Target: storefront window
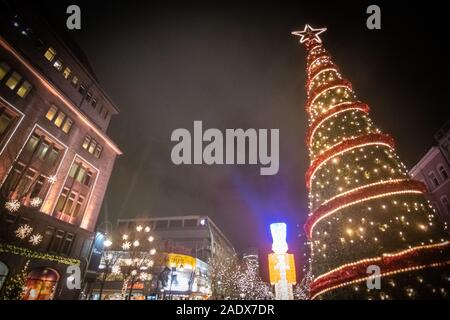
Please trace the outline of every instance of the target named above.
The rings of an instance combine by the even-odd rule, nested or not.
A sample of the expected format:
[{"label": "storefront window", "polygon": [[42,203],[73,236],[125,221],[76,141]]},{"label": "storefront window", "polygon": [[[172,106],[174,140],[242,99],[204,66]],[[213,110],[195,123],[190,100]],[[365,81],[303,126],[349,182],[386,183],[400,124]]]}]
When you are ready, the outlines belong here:
[{"label": "storefront window", "polygon": [[55,271],[49,268],[37,268],[29,273],[26,281],[24,293],[23,300],[52,300],[54,296],[56,288],[59,278],[59,274]]},{"label": "storefront window", "polygon": [[8,267],[4,263],[0,261],[0,289],[1,289],[5,281],[8,274]]}]

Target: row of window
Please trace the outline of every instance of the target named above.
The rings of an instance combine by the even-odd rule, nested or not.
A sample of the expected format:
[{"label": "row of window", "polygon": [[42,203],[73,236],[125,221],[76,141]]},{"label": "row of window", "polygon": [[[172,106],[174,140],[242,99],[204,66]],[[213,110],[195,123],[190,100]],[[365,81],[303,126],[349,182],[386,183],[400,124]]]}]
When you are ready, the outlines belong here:
[{"label": "row of window", "polygon": [[[58,109],[55,105],[51,105],[46,115],[46,118],[59,128],[65,133],[68,134],[73,124],[73,120],[67,116],[64,112]],[[89,153],[93,155],[97,158],[100,158],[103,148],[101,144],[100,144],[94,139],[88,135],[83,142],[82,147]]]},{"label": "row of window", "polygon": [[[52,226],[48,226],[43,234],[44,238],[40,245],[42,249],[54,254],[60,254],[64,256],[69,256],[71,252],[72,246],[75,239],[75,234],[73,233],[67,232],[61,229],[57,229]],[[5,213],[3,218],[1,222],[4,227],[11,230],[16,230],[19,226],[27,224],[29,225],[33,225],[32,221],[29,218],[9,213]]]},{"label": "row of window", "polygon": [[[62,73],[62,76],[72,84],[85,99],[95,110],[98,104],[98,99],[94,97],[92,93],[88,91],[86,85],[80,81],[78,77],[72,74],[72,69],[68,66],[64,66],[63,60],[59,57],[57,57],[57,52],[53,47],[49,47],[45,53],[44,52],[44,57],[48,60],[57,71]],[[101,116],[105,119],[108,117],[109,113],[103,106],[98,111]]]},{"label": "row of window", "polygon": [[[147,223],[142,223],[149,226],[154,230],[159,229],[176,228],[189,227],[206,226],[206,220],[201,218],[199,222],[197,219],[175,219],[173,220],[161,220],[151,221]],[[119,228],[124,228],[130,230],[134,229],[139,223],[133,222],[119,222]]]},{"label": "row of window", "polygon": [[[431,183],[434,188],[438,187],[441,183],[434,171],[431,171],[428,175],[428,177]],[[446,181],[449,177],[449,175],[443,165],[439,165],[437,169],[439,173],[442,178],[442,181]]]},{"label": "row of window", "polygon": [[[1,192],[4,197],[10,199],[17,199],[27,206],[32,205],[37,208],[32,201],[35,198],[44,199],[49,189],[51,183],[49,177],[55,174],[58,167],[61,161],[64,150],[62,146],[56,144],[37,129],[29,138],[19,156],[13,165],[11,170],[1,188]],[[68,173],[68,177],[58,198],[54,212],[55,216],[61,220],[74,224],[79,223],[85,209],[86,200],[92,187],[95,174],[91,167],[78,159],[74,161]]]},{"label": "row of window", "polygon": [[44,162],[49,167],[54,167],[59,157],[62,152],[62,150],[53,143],[48,140],[43,136],[37,135],[39,134],[34,133],[30,138],[25,146],[25,150],[29,155],[33,155],[35,159],[39,159]]},{"label": "row of window", "polygon": [[58,109],[55,105],[51,105],[46,115],[46,118],[53,123],[56,127],[60,128],[63,132],[67,134],[69,133],[71,129],[73,124],[73,120],[67,116],[64,112]]},{"label": "row of window", "polygon": [[12,70],[10,66],[6,62],[2,61],[0,63],[0,82],[2,83],[11,90],[15,92],[19,97],[24,98],[28,95],[32,88],[32,85],[28,81],[23,79],[22,75],[16,71]]},{"label": "row of window", "polygon": [[99,158],[101,154],[103,147],[94,139],[88,135],[87,135],[82,145],[83,148],[89,153],[93,155],[97,158]]}]

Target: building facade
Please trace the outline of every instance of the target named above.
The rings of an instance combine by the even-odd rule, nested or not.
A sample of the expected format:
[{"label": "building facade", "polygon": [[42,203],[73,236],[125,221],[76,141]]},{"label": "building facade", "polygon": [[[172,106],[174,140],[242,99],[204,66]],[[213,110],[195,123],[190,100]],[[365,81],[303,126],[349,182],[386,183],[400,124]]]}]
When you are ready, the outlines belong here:
[{"label": "building facade", "polygon": [[230,257],[235,256],[236,252],[232,244],[224,234],[210,218],[206,216],[194,215],[188,216],[162,217],[137,218],[133,219],[118,219],[117,229],[121,233],[125,233],[129,230],[133,230],[138,224],[147,225],[151,227],[160,244],[159,252],[170,252],[186,254],[199,259],[207,263],[213,255],[220,257]]},{"label": "building facade", "polygon": [[2,1],[0,5],[0,213],[0,286],[7,286],[10,278],[26,267],[27,276],[25,287],[24,299],[76,299],[80,291],[67,288],[66,283],[69,276],[66,272],[69,265],[79,265],[82,278],[89,261],[96,222],[115,160],[121,151],[106,133],[111,117],[118,113],[118,109],[100,86],[86,58],[79,48],[44,19],[31,12],[20,12],[13,1]]},{"label": "building facade", "polygon": [[427,197],[439,214],[443,220],[450,224],[450,120],[435,134],[435,138],[437,145],[432,147],[419,161],[410,171],[410,174],[414,179],[422,181],[426,185],[428,192]]}]

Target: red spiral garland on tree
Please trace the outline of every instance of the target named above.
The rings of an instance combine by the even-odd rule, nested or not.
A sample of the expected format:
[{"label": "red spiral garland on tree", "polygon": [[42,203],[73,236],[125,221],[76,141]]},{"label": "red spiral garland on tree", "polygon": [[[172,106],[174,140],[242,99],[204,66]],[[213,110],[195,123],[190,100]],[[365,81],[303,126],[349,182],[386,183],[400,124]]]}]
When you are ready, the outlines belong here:
[{"label": "red spiral garland on tree", "polygon": [[314,160],[309,168],[306,173],[306,185],[309,191],[310,187],[311,179],[316,170],[325,162],[345,151],[365,145],[370,144],[383,144],[387,145],[392,148],[394,147],[394,141],[389,135],[376,133],[372,133],[354,138],[345,140],[332,147],[323,153]]}]

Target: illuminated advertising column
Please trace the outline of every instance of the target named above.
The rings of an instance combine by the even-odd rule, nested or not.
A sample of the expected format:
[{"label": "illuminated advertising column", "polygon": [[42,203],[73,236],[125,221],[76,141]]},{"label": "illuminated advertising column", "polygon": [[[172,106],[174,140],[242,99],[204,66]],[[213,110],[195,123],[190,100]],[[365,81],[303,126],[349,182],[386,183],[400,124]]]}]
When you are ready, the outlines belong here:
[{"label": "illuminated advertising column", "polygon": [[276,300],[293,300],[293,286],[296,282],[296,277],[294,257],[293,254],[287,254],[288,246],[286,240],[286,223],[272,223],[270,227],[273,240],[272,249],[274,253],[269,254],[269,262],[270,282],[275,288],[275,296]]}]

